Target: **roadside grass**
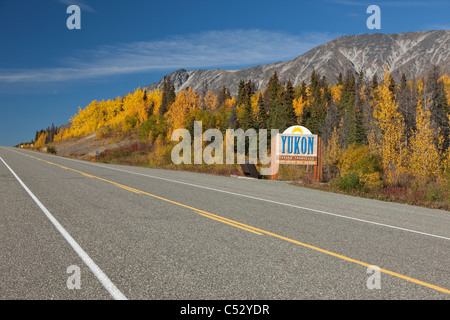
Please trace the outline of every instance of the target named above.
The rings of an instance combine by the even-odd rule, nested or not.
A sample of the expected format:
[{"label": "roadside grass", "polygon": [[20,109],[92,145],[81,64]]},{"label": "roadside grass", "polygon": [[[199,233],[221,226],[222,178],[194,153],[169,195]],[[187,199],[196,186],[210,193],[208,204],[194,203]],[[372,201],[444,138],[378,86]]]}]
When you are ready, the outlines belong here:
[{"label": "roadside grass", "polygon": [[[319,183],[313,183],[313,166],[280,165],[278,175],[279,180],[288,181],[293,185],[337,193],[373,199],[390,202],[394,202],[450,211],[450,196],[449,179],[432,182],[425,184],[416,184],[409,180],[403,181],[401,185],[364,184],[354,172],[343,177],[333,179],[327,182]],[[170,156],[171,146],[157,147],[141,142],[128,147],[104,151],[96,158],[90,160],[106,163],[185,171],[227,176],[244,176],[239,164],[219,164],[209,165],[204,163],[200,164],[177,164],[172,163]]]},{"label": "roadside grass", "polygon": [[[405,176],[395,184],[387,185],[382,178],[382,173],[377,170],[364,171],[358,170],[349,170],[341,176],[332,177],[324,172],[324,176],[327,181],[322,183],[313,183],[313,166],[279,165],[278,180],[287,181],[293,185],[337,193],[385,201],[394,202],[450,211],[450,175],[445,177],[424,183],[419,183],[411,177]],[[226,176],[244,176],[239,164],[224,164],[219,164],[209,165],[204,163],[195,165],[192,157],[191,164],[174,164],[171,159],[171,152],[174,144],[168,144],[157,140],[152,143],[143,142],[137,139],[131,145],[105,150],[98,155],[90,158],[86,155],[87,160],[104,163],[156,168],[174,170],[195,172]],[[131,139],[136,138],[136,134],[132,135],[128,134],[105,134],[101,137],[115,143],[126,138]],[[365,157],[370,165],[365,164],[363,168],[370,167],[376,168],[376,163],[372,159]],[[61,155],[57,151],[58,146],[50,146],[46,152]],[[262,166],[256,165],[259,171]],[[263,175],[262,179],[269,179]],[[82,155],[78,153],[77,157]]]},{"label": "roadside grass", "polygon": [[149,146],[144,143],[136,143],[128,147],[118,148],[112,150],[108,149],[102,152],[97,156],[90,159],[91,161],[95,161],[103,163],[118,164],[133,166],[146,166],[148,163],[148,155]]},{"label": "roadside grass", "polygon": [[112,164],[119,164],[131,166],[138,166],[174,170],[195,172],[219,175],[226,176],[230,176],[234,175],[239,176],[243,175],[239,165],[231,164],[223,164],[209,165],[204,163],[200,164],[186,164],[181,164],[177,165],[172,163],[170,155],[171,146],[161,147],[155,148],[155,146],[144,142],[138,142],[128,147],[117,148],[112,150],[106,150],[102,152],[97,156],[90,159],[90,161]]},{"label": "roadside grass", "polygon": [[349,179],[350,181],[345,184],[339,183],[339,179],[335,179],[327,182],[315,183],[312,181],[310,173],[305,173],[303,178],[298,177],[289,179],[292,185],[348,195],[384,201],[389,202],[393,202],[425,207],[434,209],[438,209],[450,211],[450,193],[449,180],[429,182],[425,184],[413,184],[405,186],[399,185],[394,186],[384,185],[378,188],[370,189],[363,186],[352,176],[353,180]]}]

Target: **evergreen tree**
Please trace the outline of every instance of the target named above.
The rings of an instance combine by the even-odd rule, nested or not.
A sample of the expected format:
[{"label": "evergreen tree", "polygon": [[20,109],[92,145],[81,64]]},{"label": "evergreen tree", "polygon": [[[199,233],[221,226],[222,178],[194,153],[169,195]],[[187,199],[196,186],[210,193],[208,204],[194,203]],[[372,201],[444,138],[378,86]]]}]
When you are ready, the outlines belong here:
[{"label": "evergreen tree", "polygon": [[238,128],[237,127],[237,119],[236,108],[234,105],[231,110],[230,115],[228,120],[229,126],[229,128],[234,129]]},{"label": "evergreen tree", "polygon": [[337,81],[337,85],[343,85],[343,77],[342,73],[339,73],[339,75]]},{"label": "evergreen tree", "polygon": [[240,129],[241,127],[244,131],[250,128],[254,128],[256,125],[256,119],[252,107],[251,102],[251,98],[254,92],[253,85],[251,81],[245,82],[241,79],[238,90],[238,95],[236,101],[236,106],[238,111],[237,115]]},{"label": "evergreen tree", "polygon": [[363,143],[365,140],[365,134],[363,124],[362,107],[360,99],[359,90],[362,85],[363,77],[360,73],[357,83],[354,73],[350,70],[347,70],[343,83],[343,87],[340,101],[338,109],[340,115],[343,119],[343,128],[342,132],[343,146],[347,146],[353,143]]},{"label": "evergreen tree", "polygon": [[279,100],[280,94],[280,93],[282,86],[279,79],[276,70],[269,80],[267,88],[268,97],[271,104],[277,100]]},{"label": "evergreen tree", "polygon": [[396,96],[397,90],[395,81],[392,75],[390,75],[389,78],[389,86],[388,86],[390,91],[392,92],[394,98]]},{"label": "evergreen tree", "polygon": [[331,93],[328,89],[328,85],[324,76],[319,82],[320,77],[314,69],[311,75],[311,79],[309,87],[309,104],[305,109],[303,113],[302,120],[302,124],[306,127],[313,133],[321,135],[324,121],[326,117],[328,105],[331,99]]},{"label": "evergreen tree", "polygon": [[250,79],[248,82],[243,82],[245,81],[241,80],[238,89],[238,93],[236,101],[237,106],[239,106],[247,104],[251,104],[251,97],[254,92],[254,88],[252,83]]},{"label": "evergreen tree", "polygon": [[363,109],[363,104],[361,98],[361,90],[363,86],[364,80],[364,73],[361,71],[356,82],[355,87],[355,100],[354,109],[350,110],[352,119],[349,130],[348,139],[349,139],[348,144],[354,143],[361,144],[365,144],[367,141],[367,134],[364,125],[364,115],[362,111]]},{"label": "evergreen tree", "polygon": [[370,89],[371,97],[374,101],[377,97],[377,89],[379,84],[378,82],[378,78],[376,74],[374,74],[371,81],[370,85]]},{"label": "evergreen tree", "polygon": [[245,131],[248,129],[257,127],[256,126],[256,121],[251,105],[251,103],[246,103],[242,105],[242,109],[240,113],[239,122],[239,127]]},{"label": "evergreen tree", "polygon": [[430,111],[431,121],[431,126],[433,131],[443,136],[444,140],[440,150],[441,152],[449,148],[450,140],[450,132],[449,113],[450,111],[448,102],[446,98],[445,87],[443,82],[439,81],[440,75],[439,66],[433,65],[427,75],[425,80],[424,91],[425,98],[424,107]]},{"label": "evergreen tree", "polygon": [[218,92],[216,105],[218,109],[224,106],[226,100],[231,98],[231,95],[229,90],[224,86],[222,86],[222,89]]},{"label": "evergreen tree", "polygon": [[161,104],[159,109],[159,113],[161,117],[162,116],[166,113],[173,102],[175,101],[176,97],[175,89],[174,84],[171,79],[169,75],[164,81],[162,92],[162,97]]},{"label": "evergreen tree", "polygon": [[309,86],[312,92],[315,92],[318,88],[319,86],[318,77],[315,70],[313,70],[311,74],[310,81],[310,86]]},{"label": "evergreen tree", "polygon": [[278,127],[282,132],[289,127],[297,124],[296,117],[293,105],[293,101],[295,97],[295,92],[292,84],[290,80],[286,83],[286,87],[282,95],[281,99],[281,103],[279,109]]},{"label": "evergreen tree", "polygon": [[282,121],[280,121],[281,105],[281,97],[283,93],[284,89],[280,82],[276,71],[269,80],[267,88],[267,92],[269,108],[269,129],[277,129],[281,130]]},{"label": "evergreen tree", "polygon": [[306,81],[301,81],[303,82],[299,85],[298,90],[298,94],[300,97],[301,95],[304,100],[308,99],[307,98],[307,91],[308,87],[306,83],[304,82]]},{"label": "evergreen tree", "polygon": [[260,92],[257,103],[258,112],[257,117],[257,125],[258,129],[267,129],[268,125],[267,123],[268,121],[268,114],[265,105],[263,96]]},{"label": "evergreen tree", "polygon": [[374,74],[372,78],[371,85],[372,90],[375,90],[378,86],[378,79],[376,74]]},{"label": "evergreen tree", "polygon": [[398,108],[403,117],[405,122],[406,140],[406,144],[409,145],[410,139],[412,134],[415,129],[416,123],[416,107],[417,101],[415,98],[415,90],[414,86],[410,86],[404,73],[403,73],[400,80],[400,84],[397,92],[397,96]]}]

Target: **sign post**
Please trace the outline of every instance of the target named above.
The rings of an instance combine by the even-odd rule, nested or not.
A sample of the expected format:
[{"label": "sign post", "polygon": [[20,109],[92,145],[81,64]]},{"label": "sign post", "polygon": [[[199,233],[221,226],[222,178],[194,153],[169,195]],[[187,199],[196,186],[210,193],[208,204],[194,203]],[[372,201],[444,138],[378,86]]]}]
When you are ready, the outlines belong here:
[{"label": "sign post", "polygon": [[318,141],[318,148],[317,163],[314,167],[314,172],[313,181],[317,183],[318,183],[322,182],[323,176],[322,160],[323,144],[323,143],[319,136]]},{"label": "sign post", "polygon": [[278,180],[278,173],[279,165],[277,157],[278,134],[277,136],[271,138],[271,160],[270,173],[271,171],[270,178],[272,180]]}]

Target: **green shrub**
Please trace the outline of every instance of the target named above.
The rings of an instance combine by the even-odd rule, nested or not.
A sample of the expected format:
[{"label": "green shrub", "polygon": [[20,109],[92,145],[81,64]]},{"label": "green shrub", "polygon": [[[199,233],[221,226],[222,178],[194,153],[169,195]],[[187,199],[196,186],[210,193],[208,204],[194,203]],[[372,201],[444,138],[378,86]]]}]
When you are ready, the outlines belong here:
[{"label": "green shrub", "polygon": [[354,169],[364,175],[367,174],[378,173],[382,174],[383,172],[383,166],[381,157],[377,154],[373,153],[367,153],[361,158],[356,163]]},{"label": "green shrub", "polygon": [[444,200],[444,191],[438,186],[430,186],[428,191],[427,193],[427,197],[429,201],[434,202],[443,202]]},{"label": "green shrub", "polygon": [[52,146],[48,146],[47,148],[47,152],[53,154],[57,154],[56,148]]},{"label": "green shrub", "polygon": [[363,189],[364,186],[360,179],[359,173],[355,172],[350,172],[339,178],[335,181],[335,185],[340,189],[346,192],[354,190],[359,190]]}]

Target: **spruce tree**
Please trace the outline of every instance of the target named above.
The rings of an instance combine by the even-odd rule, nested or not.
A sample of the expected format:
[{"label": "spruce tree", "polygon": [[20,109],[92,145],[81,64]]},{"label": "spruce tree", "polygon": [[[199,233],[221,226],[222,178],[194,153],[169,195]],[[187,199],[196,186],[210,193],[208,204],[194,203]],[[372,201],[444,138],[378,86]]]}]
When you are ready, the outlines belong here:
[{"label": "spruce tree", "polygon": [[252,109],[251,102],[251,98],[253,94],[254,90],[253,86],[250,80],[242,86],[241,82],[238,95],[238,98],[236,102],[237,106],[241,109],[239,116],[239,127],[243,129],[244,131],[248,129],[256,127],[256,120]]},{"label": "spruce tree", "polygon": [[373,93],[374,92],[375,92],[379,84],[378,82],[378,78],[376,74],[374,74],[372,78],[370,87]]},{"label": "spruce tree", "polygon": [[174,84],[171,79],[169,75],[164,81],[162,92],[161,104],[159,110],[159,115],[162,116],[167,112],[171,104],[175,101],[176,97],[175,89]]},{"label": "spruce tree", "polygon": [[269,81],[267,88],[267,94],[269,102],[269,106],[270,110],[269,115],[269,129],[277,129],[282,130],[281,125],[282,127],[282,121],[280,121],[281,113],[281,97],[283,93],[284,89],[280,82],[276,70]]},{"label": "spruce tree", "polygon": [[233,107],[232,107],[228,121],[229,127],[230,129],[234,129],[237,128],[237,119],[236,108],[233,104]]},{"label": "spruce tree", "polygon": [[339,75],[337,81],[337,85],[343,85],[343,77],[342,73],[339,73]]},{"label": "spruce tree", "polygon": [[258,111],[257,118],[257,125],[258,129],[267,129],[268,125],[268,116],[264,101],[264,98],[262,94],[260,93],[257,104]]},{"label": "spruce tree", "polygon": [[354,143],[359,144],[365,144],[367,141],[367,135],[366,130],[364,126],[364,115],[362,111],[363,109],[363,104],[361,100],[361,92],[360,92],[364,82],[364,75],[362,71],[361,71],[355,84],[355,91],[354,93],[355,97],[354,102],[354,106],[350,111],[352,120],[349,124],[348,144]]},{"label": "spruce tree", "polygon": [[244,80],[241,79],[239,83],[237,96],[236,101],[236,105],[238,106],[245,103],[245,99],[246,99],[245,95],[246,95],[245,89],[246,85]]},{"label": "spruce tree", "polygon": [[446,96],[444,83],[440,80],[439,82],[440,74],[439,66],[433,65],[427,75],[424,86],[425,106],[430,112],[432,129],[436,133],[443,136],[444,140],[440,150],[441,152],[450,147],[450,131],[449,114],[450,110]]},{"label": "spruce tree", "polygon": [[295,112],[293,106],[293,101],[295,97],[295,92],[292,84],[290,80],[286,83],[286,87],[283,93],[280,106],[279,113],[279,117],[278,121],[279,129],[283,131],[289,127],[295,125],[297,121],[296,122],[296,117]]},{"label": "spruce tree", "polygon": [[407,79],[404,73],[403,73],[400,80],[400,83],[397,94],[398,109],[404,118],[405,124],[406,144],[409,145],[413,130],[415,129],[416,108],[415,107],[417,102],[416,99],[412,99],[415,95],[415,88],[408,85]]},{"label": "spruce tree", "polygon": [[268,97],[270,101],[270,103],[274,102],[279,99],[281,87],[281,84],[276,71],[274,73],[269,80],[267,87],[267,89]]},{"label": "spruce tree", "polygon": [[224,86],[222,86],[222,89],[218,92],[217,96],[217,100],[216,104],[217,108],[220,108],[224,106],[226,100],[231,98],[231,95],[229,90]]},{"label": "spruce tree", "polygon": [[328,105],[330,101],[331,97],[331,93],[329,92],[327,83],[324,77],[319,81],[320,77],[317,72],[313,69],[311,77],[309,88],[310,95],[309,96],[309,104],[303,112],[302,120],[302,124],[309,129],[312,133],[317,134],[321,134],[324,121],[326,117]]}]

